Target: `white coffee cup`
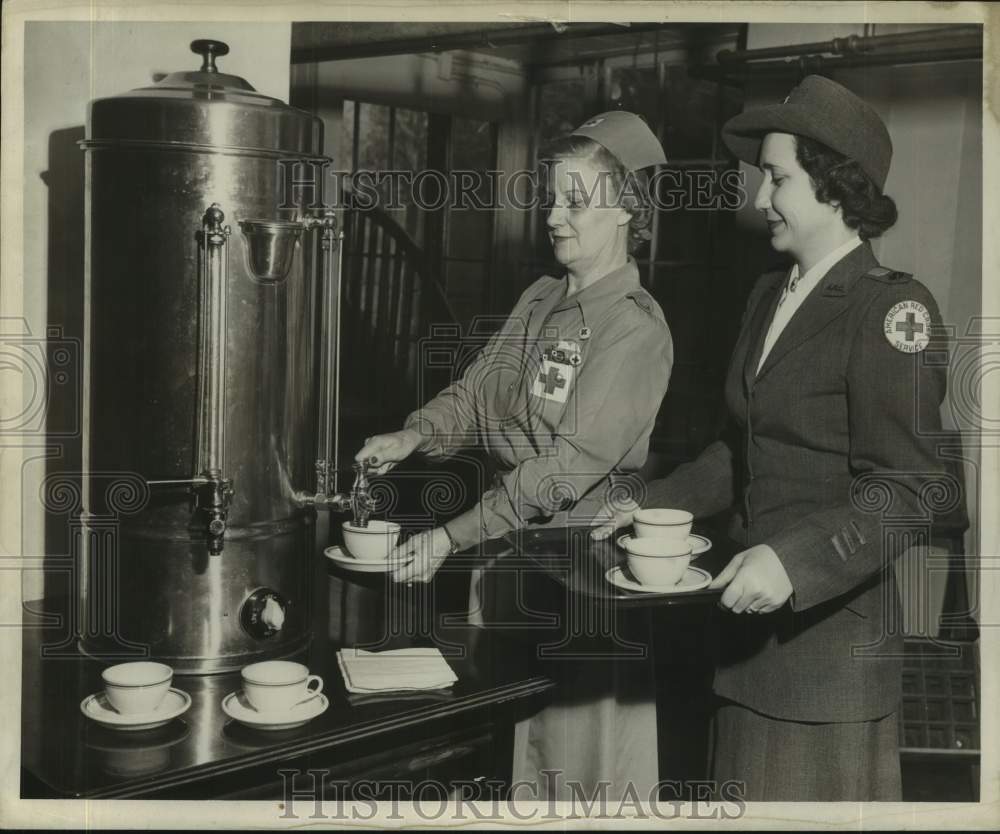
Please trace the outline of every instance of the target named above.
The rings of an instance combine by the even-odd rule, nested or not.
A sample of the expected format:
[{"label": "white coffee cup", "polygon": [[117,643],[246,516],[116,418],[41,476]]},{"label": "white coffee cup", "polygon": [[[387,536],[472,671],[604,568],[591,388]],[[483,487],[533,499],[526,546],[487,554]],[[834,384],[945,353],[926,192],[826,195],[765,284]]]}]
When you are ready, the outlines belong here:
[{"label": "white coffee cup", "polygon": [[355,558],[362,561],[386,561],[397,544],[401,529],[400,525],[393,522],[378,520],[369,520],[367,527],[359,527],[348,521],[343,523],[342,527],[345,545],[349,553]]},{"label": "white coffee cup", "polygon": [[156,710],[165,697],[171,685],[173,672],[171,667],[162,663],[146,661],[138,661],[115,665],[102,671],[102,679],[104,683],[104,691],[108,701],[115,710],[124,715],[133,715],[150,713]]},{"label": "white coffee cup", "polygon": [[693,523],[693,515],[688,511],[679,509],[651,508],[637,510],[633,518],[633,527],[638,538],[653,537],[684,542],[690,534]]},{"label": "white coffee cup", "polygon": [[[260,712],[284,712],[299,704],[318,696],[323,689],[323,681],[320,676],[311,674],[306,666],[295,662],[278,660],[258,662],[243,668],[241,672],[244,693],[252,706]],[[314,689],[309,686],[314,682],[317,684]]]},{"label": "white coffee cup", "polygon": [[629,570],[640,584],[665,587],[679,583],[683,577],[692,557],[692,546],[685,541],[680,542],[670,539],[648,538],[630,539],[623,543],[628,555]]}]

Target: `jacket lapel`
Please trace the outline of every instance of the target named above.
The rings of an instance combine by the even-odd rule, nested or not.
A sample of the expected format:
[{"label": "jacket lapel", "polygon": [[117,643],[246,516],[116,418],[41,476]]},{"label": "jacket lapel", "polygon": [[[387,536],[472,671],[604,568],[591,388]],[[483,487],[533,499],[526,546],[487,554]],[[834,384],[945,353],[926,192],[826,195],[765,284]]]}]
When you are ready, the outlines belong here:
[{"label": "jacket lapel", "polygon": [[753,383],[764,340],[780,296],[780,289],[787,280],[789,272],[785,271],[776,275],[769,285],[763,289],[755,307],[749,311],[747,325],[743,329],[741,338],[736,350],[737,357],[742,350],[744,390],[749,390]]},{"label": "jacket lapel", "polygon": [[[817,336],[836,318],[848,308],[850,291],[856,281],[866,272],[877,264],[869,243],[864,242],[846,255],[829,270],[794,314],[774,344],[755,380],[760,380],[787,355],[809,340]],[[766,321],[758,338],[762,342],[771,318]],[[750,369],[752,381],[756,367],[755,363]],[[755,356],[759,358],[760,352],[759,348]]]}]

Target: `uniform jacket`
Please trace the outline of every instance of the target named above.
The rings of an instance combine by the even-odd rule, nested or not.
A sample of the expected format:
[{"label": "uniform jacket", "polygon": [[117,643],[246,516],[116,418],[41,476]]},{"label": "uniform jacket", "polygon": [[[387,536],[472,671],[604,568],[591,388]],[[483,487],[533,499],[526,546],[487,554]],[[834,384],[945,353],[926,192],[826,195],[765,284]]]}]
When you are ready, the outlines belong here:
[{"label": "uniform jacket", "polygon": [[[929,291],[911,276],[880,268],[867,242],[836,263],[808,296],[779,337],[760,370],[756,372],[763,342],[788,272],[763,275],[751,293],[724,388],[733,430],[695,460],[649,486],[645,506],[679,506],[705,517],[735,505],[731,535],[748,546],[765,542],[777,553],[794,589],[788,605],[770,615],[724,614],[715,686],[718,694],[770,716],[802,721],[846,722],[874,719],[897,709],[901,694],[899,603],[891,563],[902,552],[928,534],[934,512],[961,501],[960,483],[936,451],[943,438],[939,410],[946,388],[947,346],[941,341],[939,309]],[[892,347],[884,332],[885,319],[897,302],[915,300],[929,311],[933,325],[931,343],[922,352],[910,353]]]},{"label": "uniform jacket", "polygon": [[529,525],[581,523],[594,517],[615,477],[637,471],[646,460],[650,435],[672,368],[672,340],[661,309],[640,284],[635,262],[630,262],[567,299],[565,280],[543,275],[522,294],[513,311],[461,378],[407,418],[405,426],[419,430],[424,438],[418,450],[433,458],[443,458],[463,447],[482,445],[501,469],[493,487],[484,492],[478,505],[445,525],[457,546],[464,548]]}]

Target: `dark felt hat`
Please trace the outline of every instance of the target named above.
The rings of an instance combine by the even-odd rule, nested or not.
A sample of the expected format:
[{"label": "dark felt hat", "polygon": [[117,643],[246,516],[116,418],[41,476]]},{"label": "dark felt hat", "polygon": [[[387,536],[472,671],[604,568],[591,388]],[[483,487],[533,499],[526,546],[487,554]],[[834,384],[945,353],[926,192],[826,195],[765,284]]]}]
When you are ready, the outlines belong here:
[{"label": "dark felt hat", "polygon": [[762,140],[767,133],[776,132],[799,135],[814,139],[856,161],[879,189],[883,189],[891,161],[892,145],[887,128],[873,108],[845,87],[827,78],[810,74],[781,103],[749,110],[728,120],[722,128],[722,137],[727,146],[740,160],[757,165]]}]

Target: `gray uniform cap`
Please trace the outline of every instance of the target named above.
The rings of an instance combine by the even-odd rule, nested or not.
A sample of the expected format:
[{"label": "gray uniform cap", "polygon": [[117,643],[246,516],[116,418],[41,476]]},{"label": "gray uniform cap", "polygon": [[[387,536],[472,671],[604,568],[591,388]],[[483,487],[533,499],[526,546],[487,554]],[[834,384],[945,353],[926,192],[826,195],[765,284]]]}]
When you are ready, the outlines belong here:
[{"label": "gray uniform cap", "polygon": [[624,111],[610,111],[596,115],[571,132],[571,135],[587,137],[600,144],[619,160],[626,169],[631,172],[649,166],[666,163],[666,158],[661,144],[644,120],[636,114]]},{"label": "gray uniform cap", "polygon": [[857,162],[878,188],[882,191],[888,173],[892,154],[892,143],[884,123],[872,107],[842,85],[821,76],[809,75],[781,103],[749,110],[728,120],[723,127],[722,136],[726,145],[739,159],[754,165],[758,163],[761,143],[766,133],[777,132],[805,136],[817,141]]}]

